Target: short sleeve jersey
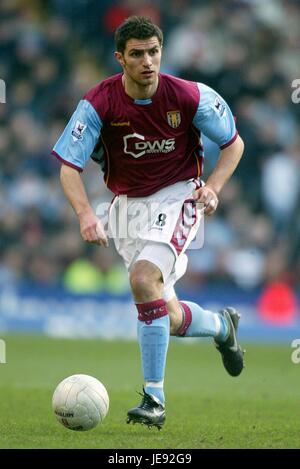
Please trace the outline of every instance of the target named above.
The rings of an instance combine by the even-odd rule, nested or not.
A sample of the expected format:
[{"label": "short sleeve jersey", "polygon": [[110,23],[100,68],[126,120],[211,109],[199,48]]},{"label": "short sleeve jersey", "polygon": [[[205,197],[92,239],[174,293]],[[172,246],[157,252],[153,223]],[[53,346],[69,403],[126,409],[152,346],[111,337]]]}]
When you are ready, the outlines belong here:
[{"label": "short sleeve jersey", "polygon": [[234,142],[237,136],[234,118],[229,107],[220,95],[204,84],[184,80],[165,74],[160,74],[157,91],[151,99],[135,100],[126,94],[122,81],[122,74],[118,74],[105,80],[90,90],[82,99],[54,148],[52,153],[64,163],[82,171],[90,157],[99,164],[104,174],[104,180],[109,189],[116,194],[125,194],[131,197],[142,197],[150,195],[163,188],[183,180],[201,177],[204,154],[201,138],[202,132],[222,149]]}]

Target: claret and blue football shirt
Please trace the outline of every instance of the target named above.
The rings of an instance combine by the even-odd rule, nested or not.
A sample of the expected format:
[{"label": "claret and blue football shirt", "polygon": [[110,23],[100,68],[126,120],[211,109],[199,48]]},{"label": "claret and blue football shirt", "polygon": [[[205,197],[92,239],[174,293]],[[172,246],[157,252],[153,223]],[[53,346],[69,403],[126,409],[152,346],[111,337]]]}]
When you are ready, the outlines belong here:
[{"label": "claret and blue football shirt", "polygon": [[151,99],[136,100],[127,95],[124,89],[121,72],[105,80],[90,90],[82,99],[54,148],[52,153],[64,163],[82,172],[90,157],[101,166],[107,187],[115,194],[126,194],[130,197],[141,197],[150,195],[163,188],[180,181],[199,177],[202,172],[204,153],[201,138],[201,132],[220,146],[221,150],[233,143],[238,136],[233,116],[229,107],[219,94],[204,84],[186,81],[166,74],[159,74],[159,84],[156,92]]}]

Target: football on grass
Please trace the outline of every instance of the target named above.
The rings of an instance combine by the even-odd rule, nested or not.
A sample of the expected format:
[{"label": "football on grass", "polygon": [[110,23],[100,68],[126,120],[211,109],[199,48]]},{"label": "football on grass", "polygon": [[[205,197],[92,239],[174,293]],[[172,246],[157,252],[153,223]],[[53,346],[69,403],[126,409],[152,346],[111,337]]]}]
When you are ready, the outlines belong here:
[{"label": "football on grass", "polygon": [[97,424],[102,422],[107,414],[109,407],[109,397],[105,387],[97,378],[83,374],[77,374],[68,377],[59,383],[54,392],[52,400],[52,404],[53,410],[58,421],[68,429],[79,431],[86,431],[94,428]]}]

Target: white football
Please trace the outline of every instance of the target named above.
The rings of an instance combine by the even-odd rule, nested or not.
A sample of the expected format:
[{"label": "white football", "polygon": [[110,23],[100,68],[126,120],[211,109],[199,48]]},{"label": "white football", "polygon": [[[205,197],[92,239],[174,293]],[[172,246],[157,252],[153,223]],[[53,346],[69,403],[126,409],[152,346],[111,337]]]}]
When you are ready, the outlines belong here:
[{"label": "white football", "polygon": [[77,374],[68,377],[59,383],[53,394],[52,403],[53,410],[58,421],[68,429],[79,431],[86,431],[94,428],[97,424],[102,422],[107,414],[109,407],[109,397],[105,386],[98,380],[91,376],[83,374]]}]

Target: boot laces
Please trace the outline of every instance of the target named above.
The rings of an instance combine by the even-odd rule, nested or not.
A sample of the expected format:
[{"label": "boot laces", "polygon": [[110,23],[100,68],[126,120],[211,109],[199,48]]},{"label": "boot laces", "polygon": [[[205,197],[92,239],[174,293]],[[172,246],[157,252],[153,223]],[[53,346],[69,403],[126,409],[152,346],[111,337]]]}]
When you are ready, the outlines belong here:
[{"label": "boot laces", "polygon": [[156,404],[151,397],[152,396],[147,395],[146,393],[144,394],[139,393],[143,398],[141,403],[139,407],[145,410],[151,410],[155,405]]}]

